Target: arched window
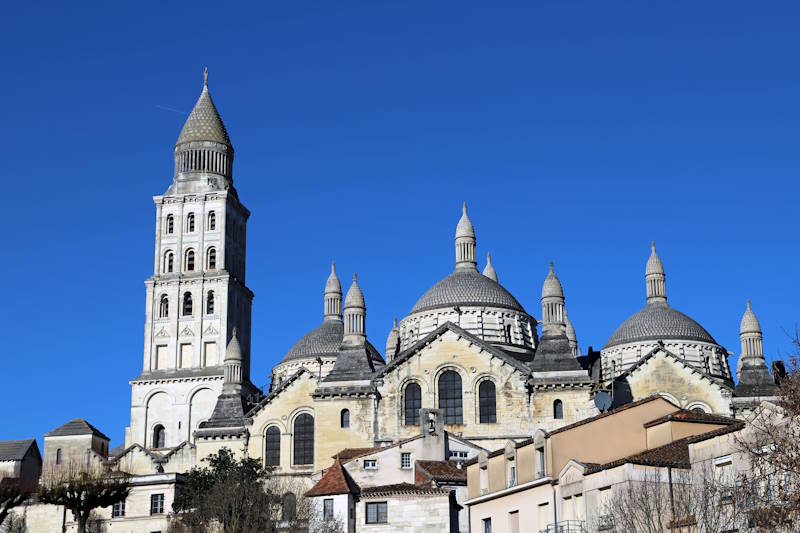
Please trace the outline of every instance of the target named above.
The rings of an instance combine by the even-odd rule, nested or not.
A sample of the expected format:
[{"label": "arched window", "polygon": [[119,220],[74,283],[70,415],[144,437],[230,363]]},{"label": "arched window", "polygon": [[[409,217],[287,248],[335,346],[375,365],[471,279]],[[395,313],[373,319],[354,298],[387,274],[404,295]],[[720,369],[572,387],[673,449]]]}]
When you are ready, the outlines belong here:
[{"label": "arched window", "polygon": [[189,234],[195,231],[195,218],[193,213],[189,213],[187,216],[186,223],[186,230]]},{"label": "arched window", "polygon": [[214,247],[208,248],[207,257],[207,270],[216,270],[216,251]]},{"label": "arched window", "polygon": [[169,301],[168,297],[165,293],[160,299],[158,317],[161,318],[167,318],[169,315]]},{"label": "arched window", "polygon": [[496,391],[494,383],[488,379],[481,382],[479,386],[479,423],[496,423]]},{"label": "arched window", "polygon": [[186,271],[194,271],[195,267],[195,255],[194,250],[190,249],[186,251],[185,263],[186,267],[185,266]]},{"label": "arched window", "polygon": [[314,420],[311,414],[303,413],[296,418],[294,424],[294,465],[312,465],[314,460]]},{"label": "arched window", "polygon": [[281,521],[291,521],[295,519],[296,511],[296,497],[293,493],[289,492],[283,496],[282,500],[282,504]]},{"label": "arched window", "polygon": [[59,465],[62,463],[62,450],[60,447],[56,452],[56,464]]},{"label": "arched window", "polygon": [[508,325],[505,325],[505,342],[509,344],[511,344],[512,340],[512,332],[511,334],[512,327],[510,324],[506,324]]},{"label": "arched window", "polygon": [[418,383],[411,383],[406,386],[404,398],[405,424],[407,426],[415,426],[419,425],[420,421],[421,395],[421,389]]},{"label": "arched window", "polygon": [[208,291],[207,295],[206,304],[206,315],[213,315],[214,313],[215,300],[215,296],[213,291]]},{"label": "arched window", "polygon": [[276,426],[270,426],[267,430],[265,436],[265,464],[268,466],[276,466],[280,465],[280,429]]},{"label": "arched window", "polygon": [[165,232],[168,234],[173,234],[174,232],[174,216],[170,214],[166,218],[165,228]]},{"label": "arched window", "polygon": [[207,228],[210,232],[216,229],[216,219],[215,212],[213,211],[208,212]]},{"label": "arched window", "polygon": [[350,426],[350,414],[348,409],[344,409],[341,411],[340,418],[340,427],[343,428],[349,428]]},{"label": "arched window", "polygon": [[165,263],[164,268],[166,273],[172,273],[174,269],[174,255],[172,251],[168,251],[165,255]]},{"label": "arched window", "polygon": [[185,292],[183,298],[183,303],[182,312],[183,316],[192,316],[193,311],[192,306],[192,296],[190,292]]},{"label": "arched window", "polygon": [[448,370],[441,374],[439,381],[439,408],[443,415],[445,424],[463,424],[462,396],[462,387],[460,375],[456,371]]},{"label": "arched window", "polygon": [[563,404],[561,400],[560,399],[556,399],[553,403],[553,415],[555,419],[563,419],[564,415],[563,414]]},{"label": "arched window", "polygon": [[159,424],[153,428],[153,431],[151,447],[158,449],[165,448],[165,430],[164,426]]}]

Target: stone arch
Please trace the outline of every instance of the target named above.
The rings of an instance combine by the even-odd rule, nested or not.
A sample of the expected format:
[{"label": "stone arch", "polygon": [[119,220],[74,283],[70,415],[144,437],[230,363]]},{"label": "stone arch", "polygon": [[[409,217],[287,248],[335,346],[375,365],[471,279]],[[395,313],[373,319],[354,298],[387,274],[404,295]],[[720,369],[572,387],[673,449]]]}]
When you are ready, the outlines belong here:
[{"label": "stone arch", "polygon": [[207,387],[200,387],[191,393],[188,403],[189,405],[188,436],[186,440],[193,441],[193,433],[198,427],[201,421],[207,420],[212,415],[217,399],[217,394],[211,389]]},{"label": "stone arch", "polygon": [[166,433],[166,443],[175,442],[174,429],[173,423],[174,419],[174,402],[172,397],[164,390],[157,390],[149,394],[145,401],[146,409],[144,445],[148,448],[153,446],[152,439],[153,429],[158,425],[163,425]]},{"label": "stone arch", "polygon": [[706,403],[698,400],[694,400],[687,404],[684,409],[691,411],[697,409],[701,410],[705,413],[713,413],[713,409]]},{"label": "stone arch", "polygon": [[674,404],[675,406],[680,407],[682,402],[680,402],[678,398],[668,392],[660,391],[657,394],[668,401]]}]

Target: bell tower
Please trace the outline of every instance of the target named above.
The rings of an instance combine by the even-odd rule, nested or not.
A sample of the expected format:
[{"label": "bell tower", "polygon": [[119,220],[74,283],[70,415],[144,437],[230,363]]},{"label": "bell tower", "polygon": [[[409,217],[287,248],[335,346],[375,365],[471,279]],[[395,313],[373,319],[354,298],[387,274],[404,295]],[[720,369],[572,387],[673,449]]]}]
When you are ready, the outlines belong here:
[{"label": "bell tower", "polygon": [[126,445],[137,443],[148,448],[155,447],[154,428],[163,427],[165,447],[173,447],[185,441],[192,441],[194,430],[211,415],[224,381],[224,353],[236,329],[242,357],[241,376],[244,390],[254,389],[249,380],[252,291],[245,285],[246,226],[250,213],[240,201],[233,183],[234,150],[224,124],[210,95],[206,69],[201,93],[182,129],[174,149],[174,179],[165,194],[153,197],[156,206],[154,268],[153,275],[146,280],[146,307],[142,372],[132,383],[131,425],[126,433]]}]

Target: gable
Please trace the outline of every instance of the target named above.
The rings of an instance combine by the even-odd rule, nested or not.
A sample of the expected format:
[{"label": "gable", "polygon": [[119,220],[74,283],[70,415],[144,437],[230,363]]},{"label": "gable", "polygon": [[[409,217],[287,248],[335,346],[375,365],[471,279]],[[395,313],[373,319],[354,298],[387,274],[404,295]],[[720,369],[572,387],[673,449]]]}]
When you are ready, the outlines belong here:
[{"label": "gable", "polygon": [[262,433],[265,427],[272,422],[280,422],[282,431],[286,432],[286,424],[291,414],[299,409],[306,408],[313,411],[314,402],[312,396],[317,387],[318,378],[305,369],[301,369],[277,387],[245,415],[249,420],[248,425],[254,428],[257,433]]}]

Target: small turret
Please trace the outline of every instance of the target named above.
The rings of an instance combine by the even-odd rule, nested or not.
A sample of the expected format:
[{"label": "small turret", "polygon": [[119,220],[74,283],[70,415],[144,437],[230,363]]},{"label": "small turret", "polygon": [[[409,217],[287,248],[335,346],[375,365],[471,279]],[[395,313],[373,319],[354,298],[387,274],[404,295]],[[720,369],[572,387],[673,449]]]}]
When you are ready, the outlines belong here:
[{"label": "small turret", "polygon": [[224,361],[224,387],[228,390],[235,390],[240,391],[242,386],[243,379],[242,372],[242,366],[243,358],[238,338],[238,331],[235,327],[232,333],[232,337],[227,346]]},{"label": "small turret", "polygon": [[556,334],[562,332],[564,328],[564,306],[565,300],[562,286],[560,281],[554,271],[554,265],[551,261],[549,272],[543,284],[541,302],[542,300],[542,328],[543,334],[548,332]]},{"label": "small turret", "polygon": [[353,282],[346,296],[344,306],[344,332],[343,345],[357,346],[365,344],[366,340],[365,326],[366,308],[363,294],[357,282],[357,276],[354,272],[353,278]]},{"label": "small turret", "polygon": [[488,278],[499,283],[497,274],[491,260],[491,253],[487,253],[487,262],[482,274]]},{"label": "small turret", "polygon": [[465,201],[462,208],[462,215],[457,226],[455,237],[456,261],[456,269],[477,269],[476,252],[476,238],[473,225],[467,214],[467,205]]},{"label": "small turret", "polygon": [[579,355],[578,350],[578,342],[576,333],[575,329],[573,325],[569,319],[567,310],[565,307],[564,310],[565,332],[569,342],[569,344],[573,355],[577,357]]},{"label": "small turret", "polygon": [[398,352],[400,343],[399,332],[396,318],[394,318],[393,325],[387,338],[385,353],[386,358],[387,362],[391,361]]},{"label": "small turret", "polygon": [[335,262],[332,261],[330,274],[326,282],[324,294],[324,319],[342,321],[342,290],[340,282],[335,270]]},{"label": "small turret", "polygon": [[655,303],[662,304],[667,302],[665,283],[665,273],[663,265],[656,251],[655,241],[651,242],[651,253],[646,266],[646,283],[647,303],[651,304]]}]

